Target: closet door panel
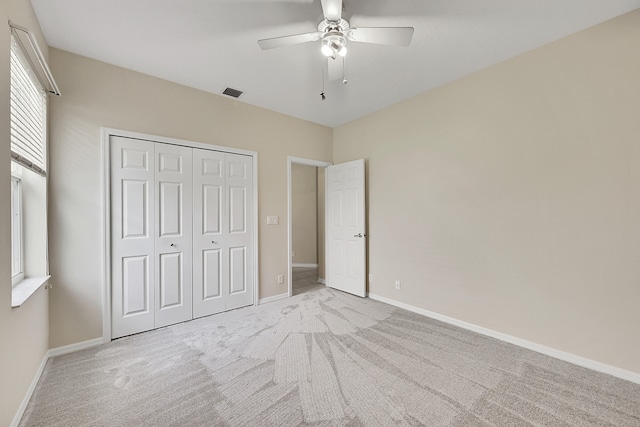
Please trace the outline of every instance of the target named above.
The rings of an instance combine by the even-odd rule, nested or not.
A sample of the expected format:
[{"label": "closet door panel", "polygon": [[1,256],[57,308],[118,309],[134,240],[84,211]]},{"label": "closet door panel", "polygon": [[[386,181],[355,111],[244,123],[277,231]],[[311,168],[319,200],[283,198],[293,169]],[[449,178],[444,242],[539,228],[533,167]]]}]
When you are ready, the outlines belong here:
[{"label": "closet door panel", "polygon": [[142,179],[121,179],[121,203],[122,225],[121,229],[122,231],[121,238],[125,240],[130,239],[149,238],[149,214],[148,210],[149,192],[150,184],[148,180]]},{"label": "closet door panel", "polygon": [[247,188],[243,186],[229,186],[229,203],[230,207],[229,212],[229,233],[246,233],[247,221],[246,201],[247,195]]},{"label": "closet door panel", "polygon": [[155,183],[156,187],[155,208],[156,227],[155,232],[155,259],[156,263],[155,288],[156,292],[155,303],[156,314],[155,319],[155,328],[192,319],[192,199],[193,195],[192,184],[192,148],[160,143],[156,143],[155,155],[156,161]]},{"label": "closet door panel", "polygon": [[126,318],[140,314],[148,313],[150,309],[149,292],[150,283],[149,280],[149,270],[148,266],[149,260],[149,256],[143,256],[122,257],[122,317]]},{"label": "closet door panel", "polygon": [[228,275],[224,267],[227,262],[224,249],[226,244],[226,237],[223,231],[223,223],[225,199],[225,154],[220,152],[198,149],[193,149],[193,216],[194,220],[193,237],[194,260],[193,265],[193,316],[196,318],[221,312],[225,310],[225,297],[223,293],[223,285]]},{"label": "closet door panel", "polygon": [[223,186],[214,184],[201,184],[202,193],[202,204],[201,208],[202,224],[201,235],[214,236],[219,236],[221,233],[221,226]]},{"label": "closet door panel", "polygon": [[253,242],[254,225],[253,214],[253,170],[252,157],[243,155],[226,153],[226,164],[227,212],[223,220],[223,226],[227,235],[226,256],[229,279],[224,283],[226,287],[223,292],[226,296],[225,308],[228,310],[252,304],[254,299]]},{"label": "closet door panel", "polygon": [[221,284],[222,280],[222,251],[219,249],[206,249],[202,251],[203,256],[202,269],[202,301],[208,301],[212,299],[216,299],[222,296]]},{"label": "closet door panel", "polygon": [[246,247],[229,247],[230,261],[230,271],[229,294],[233,295],[246,292],[247,288],[246,275],[247,268],[246,261]]},{"label": "closet door panel", "polygon": [[166,253],[160,255],[160,281],[159,285],[160,293],[160,301],[159,306],[161,310],[183,305],[184,286],[183,277],[182,253]]},{"label": "closet door panel", "polygon": [[110,141],[111,233],[111,243],[112,317],[112,337],[116,338],[148,330],[154,328],[154,306],[155,290],[153,285],[154,267],[154,217],[152,211],[154,192],[154,144],[150,142],[112,136]]},{"label": "closet door panel", "polygon": [[183,183],[171,182],[159,182],[159,189],[160,204],[159,213],[159,224],[160,228],[159,233],[159,237],[178,237],[182,236],[182,212],[184,208],[183,203],[182,191]]}]

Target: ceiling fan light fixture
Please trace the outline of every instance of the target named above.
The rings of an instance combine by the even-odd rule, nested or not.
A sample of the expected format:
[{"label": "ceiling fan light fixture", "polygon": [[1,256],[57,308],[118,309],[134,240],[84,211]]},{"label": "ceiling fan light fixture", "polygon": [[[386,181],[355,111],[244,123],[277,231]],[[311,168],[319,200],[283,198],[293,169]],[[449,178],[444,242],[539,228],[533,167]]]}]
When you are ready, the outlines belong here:
[{"label": "ceiling fan light fixture", "polygon": [[328,40],[323,40],[322,44],[321,51],[325,56],[329,57],[334,55],[334,52],[331,46],[330,45]]},{"label": "ceiling fan light fixture", "polygon": [[336,55],[345,56],[347,52],[346,45],[346,38],[342,34],[338,33],[332,33],[327,35],[323,38],[322,43],[321,50],[324,55],[328,57],[335,57]]}]

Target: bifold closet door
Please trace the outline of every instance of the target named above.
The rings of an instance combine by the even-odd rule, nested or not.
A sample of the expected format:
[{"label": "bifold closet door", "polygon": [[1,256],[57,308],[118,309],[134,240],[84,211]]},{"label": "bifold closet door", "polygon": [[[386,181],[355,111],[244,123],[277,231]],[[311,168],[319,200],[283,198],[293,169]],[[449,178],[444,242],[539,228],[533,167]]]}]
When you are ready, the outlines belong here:
[{"label": "bifold closet door", "polygon": [[155,256],[154,173],[154,143],[151,142],[111,136],[111,236],[112,326],[112,337],[115,338],[155,328],[155,288],[154,284]]},{"label": "bifold closet door", "polygon": [[194,267],[193,271],[194,287],[193,313],[196,318],[252,304],[255,284],[254,274],[253,243],[254,224],[253,213],[253,159],[249,156],[197,149],[193,149],[194,167]]},{"label": "bifold closet door", "polygon": [[193,174],[194,201],[193,212],[194,217],[193,256],[193,314],[195,318],[218,313],[225,310],[225,301],[223,293],[224,267],[224,253],[226,246],[226,236],[223,232],[223,223],[225,199],[225,153],[199,149],[193,149]]},{"label": "bifold closet door", "polygon": [[254,252],[253,245],[254,227],[253,168],[253,157],[244,155],[225,153],[226,165],[226,214],[223,218],[223,228],[227,235],[225,252],[227,257],[226,263],[228,278],[225,282],[228,294],[225,298],[225,309],[229,310],[253,304],[255,283],[254,272]]},{"label": "bifold closet door", "polygon": [[111,142],[112,312],[112,337],[116,338],[192,319],[192,152],[190,148],[120,137],[112,137]]},{"label": "bifold closet door", "polygon": [[155,150],[155,236],[155,324],[156,328],[192,319],[192,199],[193,195],[192,184],[192,148],[156,143]]},{"label": "bifold closet door", "polygon": [[121,137],[112,136],[110,143],[112,337],[116,338],[252,304],[254,300],[254,246],[253,157],[249,156]]}]

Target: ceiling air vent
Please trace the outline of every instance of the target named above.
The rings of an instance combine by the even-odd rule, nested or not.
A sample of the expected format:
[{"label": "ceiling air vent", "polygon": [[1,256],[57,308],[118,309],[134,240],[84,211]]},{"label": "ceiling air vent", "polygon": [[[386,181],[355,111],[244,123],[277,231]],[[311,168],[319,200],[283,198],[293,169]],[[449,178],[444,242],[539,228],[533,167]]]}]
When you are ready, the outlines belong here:
[{"label": "ceiling air vent", "polygon": [[224,95],[230,96],[236,98],[238,98],[243,92],[239,90],[227,87],[223,92]]}]

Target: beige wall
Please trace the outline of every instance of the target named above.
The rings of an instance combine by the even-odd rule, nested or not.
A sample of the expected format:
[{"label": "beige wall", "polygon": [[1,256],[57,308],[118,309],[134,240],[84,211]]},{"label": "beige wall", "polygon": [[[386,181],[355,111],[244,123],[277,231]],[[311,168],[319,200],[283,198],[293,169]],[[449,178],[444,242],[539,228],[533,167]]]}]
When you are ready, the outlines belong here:
[{"label": "beige wall", "polygon": [[316,167],[298,164],[292,164],[291,168],[292,188],[292,247],[296,254],[292,258],[293,264],[317,264],[317,176]]},{"label": "beige wall", "polygon": [[10,204],[5,202],[10,200],[10,158],[9,93],[10,71],[9,59],[10,45],[10,30],[6,24],[9,20],[33,30],[45,55],[48,53],[29,0],[9,0],[0,3],[0,20],[2,27],[0,34],[0,126],[2,144],[0,144],[0,176],[5,178],[0,180],[0,228],[0,305],[0,391],[0,425],[6,426],[10,425],[27,390],[45,356],[48,346],[48,295],[46,290],[41,289],[22,306],[16,309],[11,309],[11,299],[10,238]]},{"label": "beige wall", "polygon": [[[370,292],[550,347],[640,373],[640,340],[636,339],[640,319],[640,65],[640,9],[629,14],[518,57],[335,129],[334,134],[334,162],[367,158],[369,217]],[[402,280],[402,291],[394,291],[393,280]]]},{"label": "beige wall", "polygon": [[[102,229],[102,190],[100,126],[250,150],[258,152],[259,258],[259,297],[264,298],[286,292],[286,285],[277,285],[277,274],[287,275],[287,155],[328,161],[332,158],[331,129],[238,102],[228,98],[203,92],[51,48],[51,66],[63,95],[52,103],[51,128],[51,189],[50,214],[51,270],[56,286],[51,295],[51,346],[55,347],[99,337],[102,333],[101,315],[103,242]],[[266,225],[266,215],[277,215],[281,218],[280,225]]]}]

